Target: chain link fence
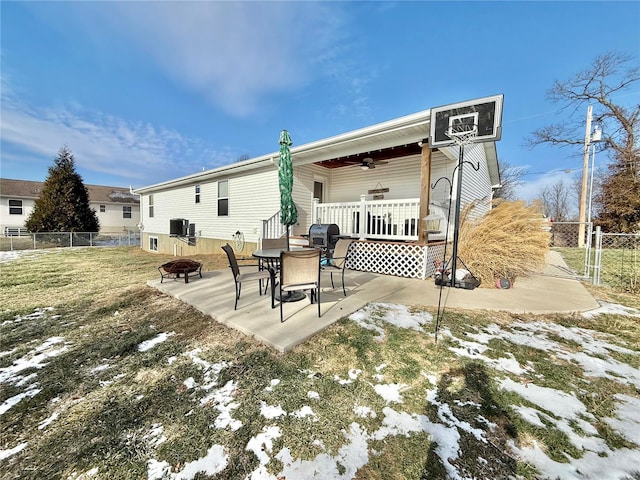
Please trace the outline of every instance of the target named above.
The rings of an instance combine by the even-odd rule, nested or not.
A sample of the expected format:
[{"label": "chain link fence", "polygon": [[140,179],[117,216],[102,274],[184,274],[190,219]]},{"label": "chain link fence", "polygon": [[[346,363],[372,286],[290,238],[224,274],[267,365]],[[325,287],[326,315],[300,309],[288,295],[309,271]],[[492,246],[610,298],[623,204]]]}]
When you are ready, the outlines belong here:
[{"label": "chain link fence", "polygon": [[77,247],[132,246],[139,246],[141,241],[140,232],[134,231],[115,233],[75,232],[45,232],[16,236],[11,235],[0,238],[0,251],[24,250],[69,247]]},{"label": "chain link fence", "polygon": [[[565,222],[555,222],[551,228],[550,246],[561,253],[567,264],[573,271],[574,277],[600,285],[631,293],[640,293],[640,234],[628,234],[602,233],[599,227],[593,230],[591,223]],[[581,247],[580,243],[581,229],[586,240]]]},{"label": "chain link fence", "polygon": [[624,234],[602,233],[598,227],[594,233],[594,246],[591,250],[588,265],[590,269],[589,275],[595,285],[604,285],[630,293],[640,293],[640,234]]}]

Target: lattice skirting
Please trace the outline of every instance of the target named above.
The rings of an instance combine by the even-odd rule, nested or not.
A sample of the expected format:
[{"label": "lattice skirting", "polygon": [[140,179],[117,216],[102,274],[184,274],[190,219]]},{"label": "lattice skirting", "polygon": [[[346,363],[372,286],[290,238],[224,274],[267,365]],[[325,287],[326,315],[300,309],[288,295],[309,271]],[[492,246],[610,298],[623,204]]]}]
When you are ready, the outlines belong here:
[{"label": "lattice skirting", "polygon": [[413,278],[425,279],[433,275],[435,271],[435,263],[443,260],[445,244],[428,246],[404,243],[396,243],[355,241],[351,244],[349,256],[346,267],[350,269]]}]

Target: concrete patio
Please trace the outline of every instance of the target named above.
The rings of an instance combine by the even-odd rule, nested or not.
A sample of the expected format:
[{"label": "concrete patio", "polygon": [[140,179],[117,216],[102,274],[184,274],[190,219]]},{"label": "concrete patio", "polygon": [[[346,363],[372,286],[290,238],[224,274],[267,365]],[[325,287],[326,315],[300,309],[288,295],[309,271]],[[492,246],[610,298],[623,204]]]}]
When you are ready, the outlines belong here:
[{"label": "concrete patio", "polygon": [[[204,272],[202,278],[192,278],[187,285],[182,279],[173,281],[148,280],[149,285],[190,305],[219,322],[249,335],[281,352],[286,352],[340,319],[358,310],[368,303],[387,303],[425,306],[431,309],[437,309],[441,289],[431,279],[421,280],[355,271],[346,271],[345,278],[347,297],[343,295],[339,278],[335,283],[336,289],[332,289],[329,276],[323,276],[321,296],[321,317],[317,318],[317,305],[311,305],[308,298],[298,302],[284,304],[284,322],[280,323],[278,305],[272,310],[269,295],[259,295],[257,284],[244,284],[237,310],[233,310],[235,291],[231,270],[224,269]],[[574,279],[568,267],[557,252],[548,252],[546,266],[535,275],[517,280],[512,289],[479,288],[472,290],[443,287],[440,304],[447,309],[468,309],[540,314],[581,312],[596,309],[599,305],[580,282]]]}]

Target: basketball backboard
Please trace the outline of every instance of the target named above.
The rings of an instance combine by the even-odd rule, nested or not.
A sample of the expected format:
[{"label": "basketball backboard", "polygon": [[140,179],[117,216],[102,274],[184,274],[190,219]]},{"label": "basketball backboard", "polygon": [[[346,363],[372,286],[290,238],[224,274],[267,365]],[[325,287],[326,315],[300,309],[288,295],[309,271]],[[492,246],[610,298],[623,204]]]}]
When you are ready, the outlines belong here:
[{"label": "basketball backboard", "polygon": [[456,144],[455,140],[450,137],[452,132],[465,133],[475,129],[475,133],[471,136],[474,143],[500,140],[501,134],[501,126],[503,94],[437,107],[430,110],[430,133],[429,144],[431,148],[441,147]]}]

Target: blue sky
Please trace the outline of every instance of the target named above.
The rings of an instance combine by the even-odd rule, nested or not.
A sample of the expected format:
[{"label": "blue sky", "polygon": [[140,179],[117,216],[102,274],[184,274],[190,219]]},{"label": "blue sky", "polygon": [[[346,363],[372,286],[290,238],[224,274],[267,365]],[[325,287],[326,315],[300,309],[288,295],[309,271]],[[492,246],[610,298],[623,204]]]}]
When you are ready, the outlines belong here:
[{"label": "blue sky", "polygon": [[[538,195],[543,185],[568,177],[562,170],[582,168],[581,149],[538,147],[532,150],[522,145],[534,129],[556,122],[567,115],[546,99],[546,92],[556,80],[565,80],[589,66],[597,55],[612,51],[633,55],[632,65],[640,64],[640,2],[524,2],[204,2],[1,2],[1,176],[43,181],[60,147],[67,144],[74,154],[77,168],[86,183],[141,187],[234,162],[242,155],[255,156],[277,151],[280,129],[288,128],[295,146],[441,105],[504,93],[503,136],[497,147],[501,160],[528,168],[520,196],[529,200]],[[626,105],[640,103],[640,90],[637,86],[616,101]]]}]

